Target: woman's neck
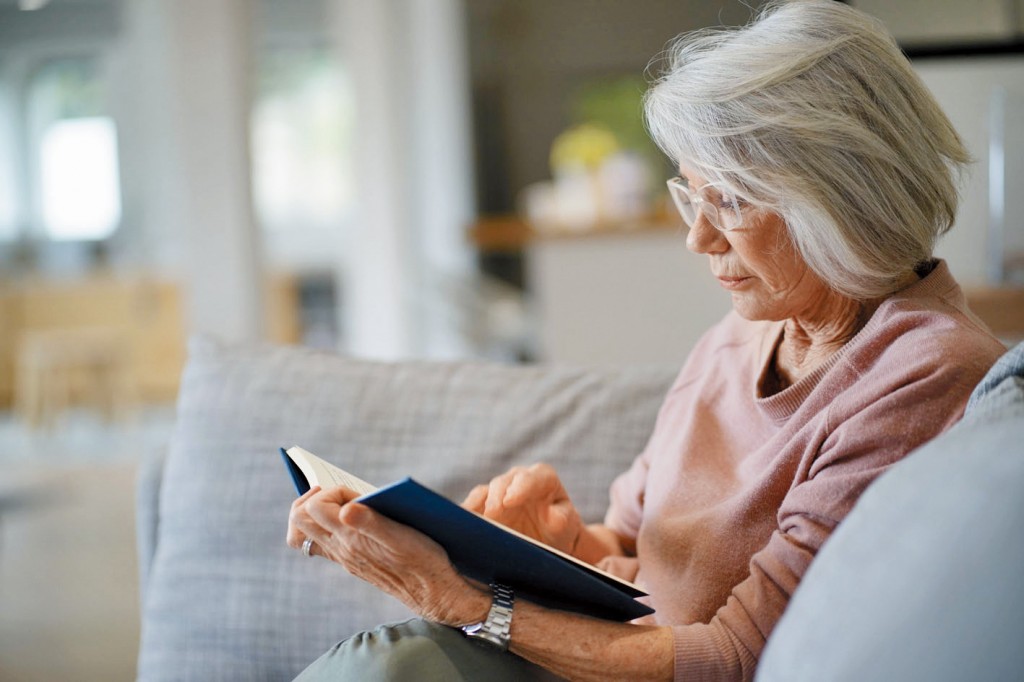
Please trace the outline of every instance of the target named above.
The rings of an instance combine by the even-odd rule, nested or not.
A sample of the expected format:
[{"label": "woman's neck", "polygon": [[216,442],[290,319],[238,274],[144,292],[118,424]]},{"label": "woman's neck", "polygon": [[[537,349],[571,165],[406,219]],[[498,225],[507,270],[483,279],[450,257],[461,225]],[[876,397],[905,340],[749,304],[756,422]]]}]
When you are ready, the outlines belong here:
[{"label": "woman's neck", "polygon": [[[775,350],[770,369],[768,385],[763,388],[767,393],[776,392],[796,383],[823,365],[828,358],[834,355],[860,331],[886,298],[882,297],[866,301],[858,301],[834,292],[830,292],[804,314],[786,320],[782,330],[782,338]],[[914,272],[907,272],[899,282],[896,291],[900,290],[919,280],[921,275]]]},{"label": "woman's neck", "polygon": [[863,328],[881,301],[859,302],[849,298],[835,295],[811,315],[789,319],[784,323],[782,338],[776,350],[774,361],[775,378],[779,389],[793,384],[808,375],[828,360]]},{"label": "woman's neck", "polygon": [[[864,301],[858,301],[835,292],[831,292],[803,315],[787,319],[784,325],[782,338],[775,352],[772,365],[776,391],[795,383],[808,375],[834,355],[866,325],[885,297]],[[917,274],[910,272],[900,281],[897,291],[919,279]]]}]

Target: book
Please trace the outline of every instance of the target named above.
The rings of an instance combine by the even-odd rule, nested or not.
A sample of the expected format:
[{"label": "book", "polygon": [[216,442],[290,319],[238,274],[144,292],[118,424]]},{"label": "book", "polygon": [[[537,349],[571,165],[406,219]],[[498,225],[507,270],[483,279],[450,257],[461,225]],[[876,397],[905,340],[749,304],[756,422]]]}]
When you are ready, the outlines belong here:
[{"label": "book", "polygon": [[297,446],[280,450],[299,496],[318,484],[323,488],[343,486],[361,494],[357,501],[393,520],[413,528],[431,538],[445,549],[450,560],[460,573],[483,584],[500,583],[513,587],[517,596],[546,607],[583,614],[607,620],[628,621],[655,612],[649,606],[636,599],[647,594],[637,586],[503,525],[466,509],[408,477],[378,488],[301,448]]}]

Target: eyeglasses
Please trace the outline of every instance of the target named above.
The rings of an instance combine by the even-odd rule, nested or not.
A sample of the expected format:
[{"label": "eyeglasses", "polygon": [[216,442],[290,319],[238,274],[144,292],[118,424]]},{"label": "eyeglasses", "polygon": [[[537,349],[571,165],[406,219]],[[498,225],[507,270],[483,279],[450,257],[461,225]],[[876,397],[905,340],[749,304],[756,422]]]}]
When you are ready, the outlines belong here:
[{"label": "eyeglasses", "polygon": [[696,189],[692,188],[686,179],[680,176],[667,180],[667,187],[675,205],[688,227],[692,228],[701,214],[717,229],[724,232],[740,227],[743,221],[742,208],[745,204],[742,200],[721,191],[714,184],[710,183]]}]

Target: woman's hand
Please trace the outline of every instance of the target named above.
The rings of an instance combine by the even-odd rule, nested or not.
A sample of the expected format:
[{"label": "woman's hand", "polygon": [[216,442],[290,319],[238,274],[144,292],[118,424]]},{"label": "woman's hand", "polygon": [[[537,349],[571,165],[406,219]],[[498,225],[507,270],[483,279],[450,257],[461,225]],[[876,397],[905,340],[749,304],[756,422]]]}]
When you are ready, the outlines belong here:
[{"label": "woman's hand", "polygon": [[299,549],[306,538],[313,539],[312,553],[323,556],[339,564],[351,573],[400,600],[422,618],[447,625],[463,625],[484,620],[491,602],[488,591],[469,582],[454,569],[442,547],[421,533],[386,518],[364,505],[352,502],[359,494],[345,488],[321,489],[313,488],[294,502],[290,511],[287,544]]},{"label": "woman's hand", "polygon": [[463,502],[463,507],[489,518],[569,554],[574,554],[585,528],[578,512],[570,500],[568,494],[553,467],[546,464],[535,464],[527,468],[517,467],[495,478],[489,484],[476,486]]}]

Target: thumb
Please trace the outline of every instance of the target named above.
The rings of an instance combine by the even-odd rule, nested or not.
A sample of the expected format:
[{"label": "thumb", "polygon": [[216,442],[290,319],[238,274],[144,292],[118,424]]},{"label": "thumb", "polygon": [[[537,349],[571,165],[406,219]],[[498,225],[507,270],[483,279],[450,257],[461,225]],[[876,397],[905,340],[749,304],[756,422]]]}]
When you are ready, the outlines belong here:
[{"label": "thumb", "polygon": [[364,505],[357,503],[349,503],[344,505],[339,513],[339,518],[342,523],[356,530],[361,530],[366,528],[371,521],[372,511]]}]

